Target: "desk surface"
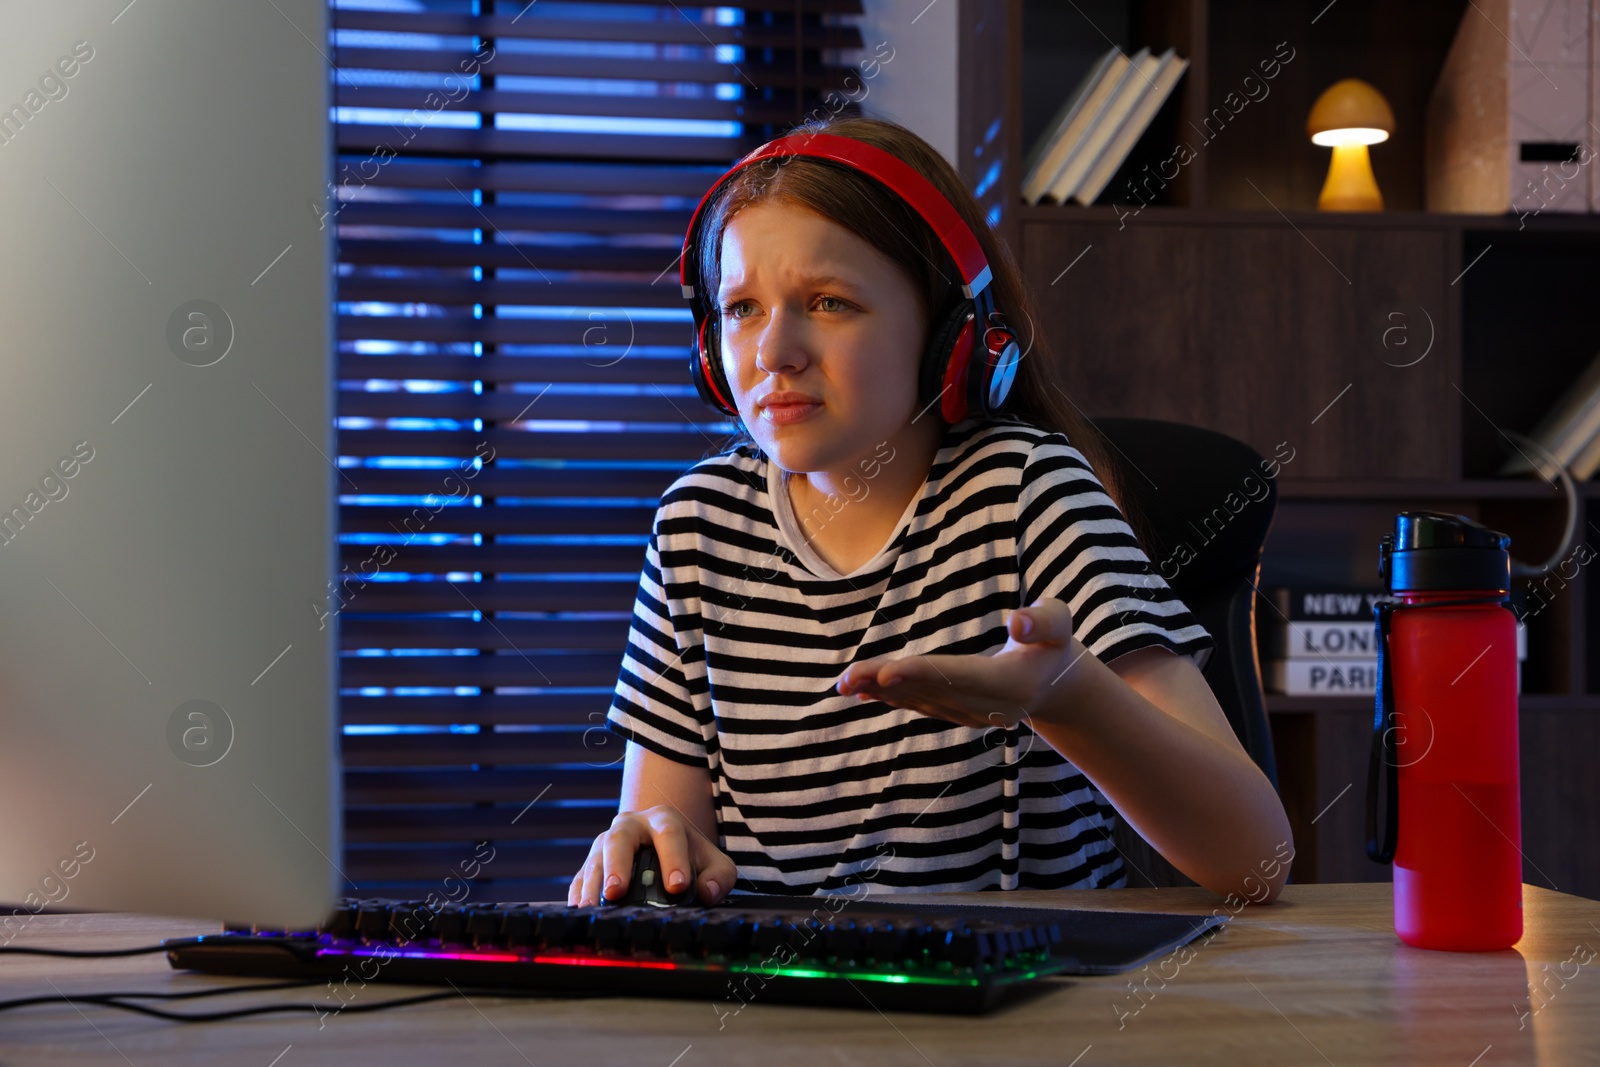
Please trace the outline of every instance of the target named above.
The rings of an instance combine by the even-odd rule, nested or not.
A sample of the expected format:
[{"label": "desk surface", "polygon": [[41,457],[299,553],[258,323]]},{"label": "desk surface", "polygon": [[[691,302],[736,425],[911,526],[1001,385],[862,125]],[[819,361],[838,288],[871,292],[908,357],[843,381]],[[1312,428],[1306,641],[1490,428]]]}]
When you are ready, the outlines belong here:
[{"label": "desk surface", "polygon": [[[690,1000],[611,998],[534,1001],[472,997],[365,1015],[279,1016],[208,1024],[169,1023],[93,1006],[51,1005],[0,1014],[0,1063],[301,1066],[312,1064],[628,1064],[657,1067],[907,1064],[916,1067],[1032,1063],[1084,1067],[1106,1064],[1446,1064],[1463,1067],[1516,1063],[1600,1064],[1600,903],[1525,885],[1525,935],[1516,949],[1488,955],[1414,950],[1394,938],[1388,884],[1290,886],[1275,905],[1243,908],[1228,929],[1191,954],[1119,976],[1054,980],[1047,991],[974,1019],[752,1003],[730,1016],[728,1006]],[[79,961],[15,956],[0,960],[0,998],[129,990],[188,990],[237,981],[174,973],[159,956]],[[36,916],[12,944],[84,948],[130,946],[213,930],[211,925],[127,915]],[[1209,913],[1227,907],[1199,888],[952,896],[992,903]],[[199,1001],[195,1006],[291,1001],[336,1003],[320,988]],[[358,994],[371,1000],[415,991],[417,987],[373,985]]]}]

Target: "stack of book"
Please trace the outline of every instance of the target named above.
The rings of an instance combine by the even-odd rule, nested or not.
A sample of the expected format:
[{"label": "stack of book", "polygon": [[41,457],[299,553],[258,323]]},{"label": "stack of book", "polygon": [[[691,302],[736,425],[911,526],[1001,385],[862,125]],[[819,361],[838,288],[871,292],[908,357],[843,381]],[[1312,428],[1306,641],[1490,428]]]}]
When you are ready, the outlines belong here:
[{"label": "stack of book", "polygon": [[1072,199],[1085,206],[1094,202],[1124,162],[1189,65],[1171,49],[1155,57],[1146,47],[1130,58],[1115,47],[1099,59],[1063,105],[1030,150],[1024,164],[1023,197],[1031,205],[1047,197],[1059,205]]},{"label": "stack of book", "polygon": [[[1267,691],[1294,695],[1372,695],[1376,693],[1378,654],[1373,604],[1387,595],[1384,589],[1277,587],[1267,590],[1278,610],[1264,627]],[[1517,622],[1518,689],[1520,693],[1520,664],[1526,657],[1525,625]]]}]

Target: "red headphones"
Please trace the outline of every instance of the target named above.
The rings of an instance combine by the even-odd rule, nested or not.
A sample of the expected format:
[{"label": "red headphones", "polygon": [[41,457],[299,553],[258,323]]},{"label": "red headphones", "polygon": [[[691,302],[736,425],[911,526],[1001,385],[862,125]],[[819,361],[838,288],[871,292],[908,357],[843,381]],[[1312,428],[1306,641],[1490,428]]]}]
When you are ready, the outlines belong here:
[{"label": "red headphones", "polygon": [[925,220],[948,252],[962,275],[962,296],[940,315],[929,335],[919,370],[919,407],[926,408],[938,397],[943,418],[954,424],[973,414],[989,416],[1002,410],[1010,396],[1021,352],[1013,331],[993,323],[992,273],[977,238],[951,204],[926,178],[893,154],[856,139],[830,134],[789,134],[766,143],[736,162],[703,196],[690,221],[680,261],[680,282],[685,299],[690,299],[695,328],[690,371],[702,400],[717,410],[738,417],[738,411],[722,367],[715,293],[700,292],[689,280],[697,262],[697,233],[707,205],[733,174],[747,166],[769,159],[801,156],[848,167],[868,176],[899,196]]}]

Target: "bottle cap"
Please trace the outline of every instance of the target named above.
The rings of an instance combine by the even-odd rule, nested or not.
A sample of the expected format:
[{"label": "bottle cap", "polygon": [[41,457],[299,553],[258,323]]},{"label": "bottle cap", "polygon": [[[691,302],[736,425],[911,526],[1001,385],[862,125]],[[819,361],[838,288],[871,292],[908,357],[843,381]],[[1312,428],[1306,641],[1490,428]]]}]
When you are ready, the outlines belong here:
[{"label": "bottle cap", "polygon": [[1439,590],[1480,590],[1506,593],[1510,587],[1509,535],[1488,528],[1463,515],[1421,511],[1408,511],[1397,514],[1394,534],[1385,534],[1380,545],[1379,573],[1391,593]]}]

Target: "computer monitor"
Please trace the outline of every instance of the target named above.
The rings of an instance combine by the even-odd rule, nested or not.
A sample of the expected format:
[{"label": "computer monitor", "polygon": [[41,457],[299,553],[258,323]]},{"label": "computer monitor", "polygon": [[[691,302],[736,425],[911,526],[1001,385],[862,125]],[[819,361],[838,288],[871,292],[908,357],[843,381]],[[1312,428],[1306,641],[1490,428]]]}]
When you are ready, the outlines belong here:
[{"label": "computer monitor", "polygon": [[307,926],[326,916],[341,885],[335,670],[337,619],[328,612],[337,540],[331,229],[322,222],[332,174],[325,0],[208,4],[96,1],[0,7],[0,472],[0,902],[0,943],[13,938],[41,908],[111,909]]}]

